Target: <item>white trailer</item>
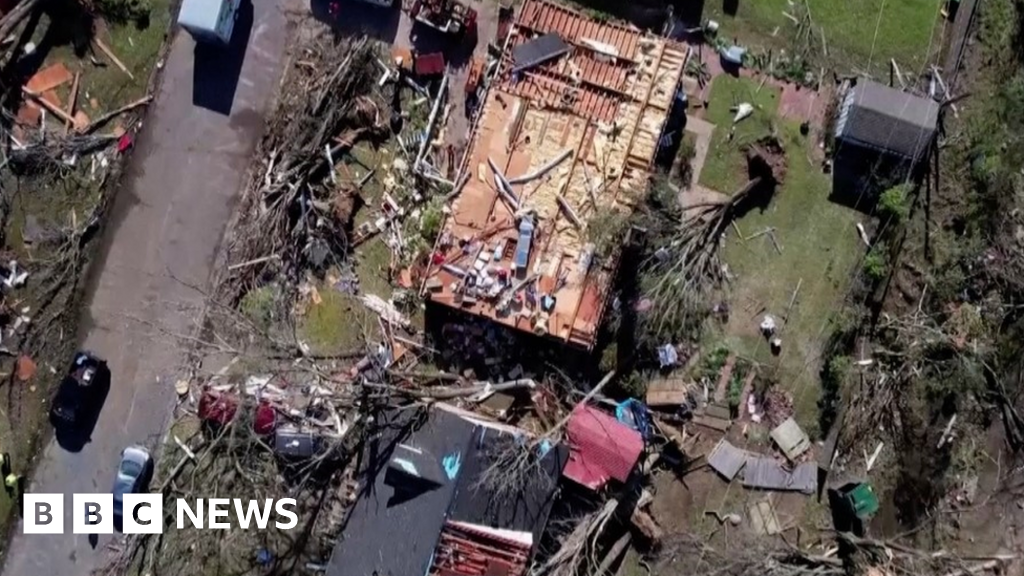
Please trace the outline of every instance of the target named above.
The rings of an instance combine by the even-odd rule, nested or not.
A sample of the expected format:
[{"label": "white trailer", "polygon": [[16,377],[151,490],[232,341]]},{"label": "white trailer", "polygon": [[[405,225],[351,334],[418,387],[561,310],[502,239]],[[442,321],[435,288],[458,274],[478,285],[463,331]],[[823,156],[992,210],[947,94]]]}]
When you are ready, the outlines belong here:
[{"label": "white trailer", "polygon": [[178,17],[178,24],[190,34],[197,42],[225,44],[230,43],[235,22],[237,18],[241,0],[183,0]]}]

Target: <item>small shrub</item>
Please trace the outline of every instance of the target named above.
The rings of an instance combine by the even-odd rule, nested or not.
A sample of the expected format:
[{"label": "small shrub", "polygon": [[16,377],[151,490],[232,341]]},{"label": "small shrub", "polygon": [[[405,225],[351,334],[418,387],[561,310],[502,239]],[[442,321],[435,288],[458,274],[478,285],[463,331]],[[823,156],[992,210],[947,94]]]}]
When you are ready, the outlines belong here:
[{"label": "small shrub", "polygon": [[719,373],[725,365],[730,353],[729,349],[723,346],[720,346],[704,357],[702,364],[701,377],[705,377],[713,380],[718,377]]},{"label": "small shrub", "polygon": [[887,270],[887,264],[886,257],[882,248],[879,247],[882,245],[877,245],[871,249],[865,257],[863,263],[863,270],[868,279],[874,282],[880,281],[886,276]]},{"label": "small shrub", "polygon": [[271,284],[251,290],[244,295],[239,304],[239,309],[245,317],[258,327],[264,330],[268,329],[274,321],[277,298],[277,291]]},{"label": "small shrub", "polygon": [[140,23],[145,22],[148,18],[152,8],[149,0],[94,0],[93,5],[96,13],[109,21],[119,23],[136,22]]},{"label": "small shrub", "polygon": [[432,245],[436,240],[440,232],[443,221],[443,213],[439,204],[431,203],[424,210],[420,219],[420,233],[426,242]]},{"label": "small shrub", "polygon": [[599,363],[599,370],[603,373],[607,373],[617,368],[618,362],[618,348],[617,343],[612,342],[602,351]]},{"label": "small shrub", "polygon": [[728,387],[727,396],[729,407],[734,411],[740,407],[741,398],[743,390],[743,379],[740,373],[735,373],[731,378]]},{"label": "small shrub", "polygon": [[628,218],[624,213],[613,208],[603,208],[598,210],[586,224],[586,232],[588,240],[594,244],[598,255],[607,255],[619,248],[628,227]]},{"label": "small shrub", "polygon": [[880,195],[877,209],[879,214],[884,218],[891,218],[899,221],[907,218],[910,210],[909,191],[905,185],[898,185],[888,189]]},{"label": "small shrub", "polygon": [[839,354],[831,357],[821,369],[820,376],[822,392],[818,402],[819,415],[818,424],[821,434],[827,434],[836,419],[842,396],[842,386],[853,367],[852,359],[848,355]]},{"label": "small shrub", "polygon": [[639,371],[635,371],[621,378],[617,387],[623,397],[641,398],[645,398],[649,377]]},{"label": "small shrub", "polygon": [[692,163],[696,155],[696,141],[694,136],[688,132],[684,132],[677,156],[679,177],[683,186],[688,188],[692,183],[692,173],[693,175]]}]

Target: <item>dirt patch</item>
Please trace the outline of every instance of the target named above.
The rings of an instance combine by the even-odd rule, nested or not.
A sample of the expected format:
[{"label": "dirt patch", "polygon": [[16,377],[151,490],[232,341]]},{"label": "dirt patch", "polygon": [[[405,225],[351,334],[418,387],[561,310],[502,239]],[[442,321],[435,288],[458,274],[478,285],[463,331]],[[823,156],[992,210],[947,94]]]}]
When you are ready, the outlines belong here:
[{"label": "dirt patch", "polygon": [[751,179],[760,178],[768,185],[775,187],[781,186],[785,181],[787,170],[787,160],[785,151],[776,138],[772,137],[765,137],[746,147],[744,151],[748,167],[748,175]]}]

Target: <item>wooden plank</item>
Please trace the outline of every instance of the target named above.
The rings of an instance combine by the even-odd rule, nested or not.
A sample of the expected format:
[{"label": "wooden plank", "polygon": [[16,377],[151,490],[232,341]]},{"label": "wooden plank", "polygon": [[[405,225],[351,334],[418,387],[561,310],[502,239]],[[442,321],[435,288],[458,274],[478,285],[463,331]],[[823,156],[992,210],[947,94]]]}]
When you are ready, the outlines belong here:
[{"label": "wooden plank", "polygon": [[659,380],[651,383],[648,389],[645,399],[648,406],[678,406],[686,402],[688,385],[684,382],[679,380]]},{"label": "wooden plank", "polygon": [[73,118],[67,114],[64,110],[52,103],[41,94],[34,92],[23,86],[22,90],[24,94],[30,97],[45,108],[50,112],[56,115],[66,122],[74,123]]},{"label": "wooden plank", "polygon": [[129,70],[105,43],[97,37],[94,37],[94,42],[100,49],[115,65],[132,79],[134,80],[134,77]]},{"label": "wooden plank", "polygon": [[716,431],[723,432],[727,431],[731,427],[731,422],[729,421],[719,419],[705,416],[695,416],[692,421],[693,423]]},{"label": "wooden plank", "polygon": [[73,120],[76,116],[76,105],[80,79],[80,73],[76,72],[74,77],[67,108],[67,114],[72,118],[72,122],[65,122],[65,133],[68,133],[74,124]]}]

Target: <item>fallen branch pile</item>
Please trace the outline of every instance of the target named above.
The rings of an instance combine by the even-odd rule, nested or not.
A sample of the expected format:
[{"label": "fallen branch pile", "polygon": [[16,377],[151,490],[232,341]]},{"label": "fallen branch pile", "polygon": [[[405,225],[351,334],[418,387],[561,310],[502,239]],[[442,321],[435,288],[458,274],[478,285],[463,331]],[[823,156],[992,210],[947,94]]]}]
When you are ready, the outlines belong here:
[{"label": "fallen branch pile", "polygon": [[655,304],[655,312],[651,315],[655,319],[654,331],[660,334],[671,327],[689,326],[694,319],[695,312],[703,307],[713,290],[719,287],[725,278],[724,270],[719,254],[721,240],[740,208],[751,200],[751,195],[761,189],[762,178],[758,177],[753,179],[727,200],[688,206],[672,226],[663,245],[657,247],[657,252],[643,264],[646,274],[644,293]]},{"label": "fallen branch pile", "polygon": [[368,97],[374,87],[376,50],[365,38],[338,40],[320,35],[302,48],[283,85],[279,103],[257,151],[258,164],[250,180],[238,226],[229,246],[231,265],[225,283],[233,292],[231,300],[238,298],[268,275],[283,273],[295,280],[303,270],[321,271],[340,260],[347,249],[347,234],[350,223],[335,208],[341,195],[333,165],[344,152],[363,139],[379,140],[388,136],[388,130],[374,101]]},{"label": "fallen branch pile", "polygon": [[74,134],[67,136],[53,136],[19,147],[12,147],[8,158],[12,166],[26,173],[40,173],[51,169],[72,166],[83,157],[103,150],[117,139],[111,135],[80,135]]},{"label": "fallen branch pile", "polygon": [[543,563],[532,571],[533,576],[575,576],[586,566],[598,566],[597,554],[599,549],[599,538],[604,534],[605,528],[613,516],[619,503],[617,499],[611,498],[605,502],[601,508],[580,519],[573,531],[561,542],[560,548]]}]

